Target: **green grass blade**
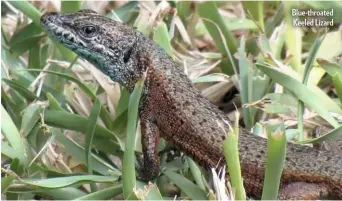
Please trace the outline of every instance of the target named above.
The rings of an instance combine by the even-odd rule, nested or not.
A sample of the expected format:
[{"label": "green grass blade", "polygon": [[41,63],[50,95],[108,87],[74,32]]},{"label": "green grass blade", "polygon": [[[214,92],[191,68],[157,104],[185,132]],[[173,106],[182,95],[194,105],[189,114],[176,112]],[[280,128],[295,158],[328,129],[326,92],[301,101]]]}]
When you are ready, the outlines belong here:
[{"label": "green grass blade", "polygon": [[76,198],[75,200],[109,200],[109,199],[114,197],[120,193],[122,192],[122,184],[118,184],[120,185],[115,185],[115,186],[100,190],[96,192],[88,194],[84,196]]},{"label": "green grass blade", "polygon": [[[324,38],[325,37],[319,37],[319,34],[318,34],[315,41],[310,50],[309,55],[306,61],[305,65],[303,81],[302,83],[305,85],[307,85],[309,78],[310,73],[313,66],[313,63],[316,57],[317,53]],[[297,116],[298,120],[298,127],[299,135],[298,139],[301,141],[302,140],[304,140],[304,125],[303,121],[304,109],[305,109],[304,104],[302,101],[299,101],[298,106],[298,112]]]},{"label": "green grass blade", "polygon": [[279,8],[274,16],[266,23],[265,28],[265,33],[267,37],[271,36],[272,33],[278,24],[280,24],[283,19],[284,11],[284,5],[281,3],[279,7]]},{"label": "green grass blade", "polygon": [[[251,20],[246,18],[235,18],[225,17],[223,16],[224,23],[225,23],[228,28],[229,26],[230,31],[247,30],[257,30],[258,28],[255,23]],[[195,36],[201,36],[209,33],[207,29],[203,23],[199,21],[195,28]]]},{"label": "green grass blade", "polygon": [[341,75],[340,75],[336,73],[333,77],[333,81],[336,91],[338,97],[341,103],[342,103],[342,82]]},{"label": "green grass blade", "polygon": [[[249,82],[253,82],[252,77],[250,71],[250,66],[246,56],[245,47],[245,41],[244,37],[242,37],[240,43],[240,47],[238,51],[239,55],[239,68],[240,84],[239,82],[240,89],[240,93],[242,105],[249,103],[249,100],[253,97],[249,97],[251,89],[248,87],[250,86]],[[251,128],[253,125],[252,116],[251,118],[250,108],[246,107],[242,107],[243,114],[243,118],[246,128]]]},{"label": "green grass blade", "polygon": [[78,0],[80,1],[61,1],[61,12],[66,13],[77,12],[81,7],[83,3],[83,0]]},{"label": "green grass blade", "polygon": [[322,68],[331,76],[333,76],[337,73],[338,74],[341,76],[342,76],[342,66],[336,63],[332,62],[319,58],[318,57],[317,61]]},{"label": "green grass blade", "polygon": [[303,102],[299,100],[298,102],[297,115],[297,120],[298,122],[297,127],[298,132],[299,130],[298,136],[298,140],[304,140],[304,122],[303,118],[305,107]]},{"label": "green grass blade", "polygon": [[[200,17],[202,17],[205,25],[211,36],[215,42],[222,55],[227,58],[222,61],[221,69],[225,73],[231,75],[237,70],[233,67],[231,63],[236,61],[231,61],[227,60],[237,51],[237,47],[236,40],[230,31],[227,27],[218,11],[218,9],[215,2],[209,1],[208,2],[198,3],[198,10]],[[224,40],[221,39],[223,34]]]},{"label": "green grass blade", "polygon": [[187,24],[187,20],[189,17],[191,13],[191,4],[193,4],[193,2],[189,1],[181,1],[177,2],[177,7],[178,15],[181,19],[184,24]]},{"label": "green grass blade", "polygon": [[286,38],[285,42],[289,53],[292,57],[291,62],[291,67],[300,74],[302,74],[304,70],[302,67],[301,63],[302,45],[302,35],[301,30],[295,27],[293,27],[292,20],[293,20],[293,16],[291,14],[291,9],[296,6],[298,6],[298,2],[294,2],[286,1],[285,3],[284,1],[285,8],[285,12],[286,31],[285,38]]},{"label": "green grass blade", "polygon": [[314,110],[323,118],[333,126],[336,128],[338,125],[337,121],[330,115],[329,111],[326,106],[322,105],[322,103],[326,102],[326,99],[318,95],[310,88],[303,84],[297,80],[283,73],[279,70],[275,68],[272,68],[262,64],[257,64],[257,67],[263,72],[275,81],[280,84],[288,90],[294,93],[297,97],[299,99],[309,106]]},{"label": "green grass blade", "polygon": [[191,80],[193,84],[194,83],[198,83],[215,82],[229,82],[229,76],[225,75],[227,74],[217,73],[214,73],[210,74],[202,76],[196,78]]},{"label": "green grass blade", "polygon": [[98,99],[96,99],[88,119],[88,123],[86,127],[85,137],[85,141],[86,159],[88,167],[88,174],[92,174],[91,163],[90,158],[91,160],[91,149],[96,127],[101,105]]},{"label": "green grass blade", "polygon": [[31,23],[29,24],[23,28],[18,32],[13,35],[10,40],[10,46],[14,46],[13,45],[21,42],[29,38],[33,38],[31,37],[41,35],[42,31],[35,23]]},{"label": "green grass blade", "polygon": [[135,194],[139,200],[159,200],[163,200],[163,198],[157,186],[157,185],[150,183],[146,185],[144,182],[137,181],[137,189],[133,192],[135,192]]},{"label": "green grass blade", "polygon": [[17,156],[17,154],[15,150],[9,145],[7,144],[9,143],[1,143],[1,153],[3,156],[7,156],[8,158],[15,159]]},{"label": "green grass blade", "polygon": [[168,170],[163,173],[167,176],[167,177],[183,191],[186,195],[190,197],[194,200],[207,200],[207,197],[205,191],[204,191],[199,187],[183,176],[179,174]]},{"label": "green grass blade", "polygon": [[[84,125],[87,125],[88,121],[86,118],[79,115],[68,113],[69,112],[50,110],[45,110],[44,115],[44,120],[46,124],[56,127],[65,129],[78,131],[83,133],[87,132]],[[96,125],[95,132],[95,137],[94,142],[97,146],[96,145],[97,149],[102,150],[108,150],[104,152],[112,151],[109,153],[117,152],[114,150],[124,150],[124,142],[121,140],[119,135],[99,125]],[[104,142],[103,139],[107,139]]]},{"label": "green grass blade", "polygon": [[315,41],[311,47],[307,60],[306,60],[304,73],[303,84],[307,84],[308,82],[309,77],[311,69],[312,69],[313,65],[314,62],[317,54],[321,45],[323,40],[324,40],[324,36],[322,37],[318,36],[320,35],[318,34]]},{"label": "green grass blade", "polygon": [[[83,164],[87,164],[86,161],[87,160],[85,156],[85,149],[74,141],[58,132],[53,129],[51,131],[56,133],[56,140],[63,144],[64,146],[65,152],[69,154],[74,158],[76,159]],[[121,174],[121,172],[117,169],[99,157],[93,154],[91,154],[92,166],[93,170],[103,175],[111,175],[117,179]]]},{"label": "green grass blade", "polygon": [[40,114],[42,111],[42,106],[36,103],[33,103],[30,105],[24,110],[21,125],[20,131],[21,135],[27,137],[27,136],[31,131],[40,118]]},{"label": "green grass blade", "polygon": [[65,111],[60,105],[60,104],[54,97],[51,93],[47,92],[46,95],[47,99],[49,102],[49,108],[53,109],[51,110],[61,111]]},{"label": "green grass blade", "polygon": [[1,180],[1,193],[4,194],[5,194],[7,189],[11,183],[12,183],[15,178],[15,176],[13,175],[9,175],[5,177],[2,177]]},{"label": "green grass blade", "polygon": [[[88,122],[85,134],[85,152],[86,162],[88,169],[88,174],[93,174],[92,168],[91,151],[92,146],[95,132],[95,130],[101,107],[100,101],[97,98],[96,100],[91,111],[90,115],[88,119]],[[96,185],[91,185],[91,188],[92,192],[96,191]]]},{"label": "green grass blade", "polygon": [[263,132],[263,127],[260,123],[256,123],[254,127],[253,128],[253,135],[260,136]]},{"label": "green grass blade", "polygon": [[17,104],[11,100],[9,96],[3,91],[5,91],[3,87],[1,87],[1,103],[3,106],[7,111],[13,122],[16,126],[18,128],[20,127],[22,118],[20,114],[20,113],[23,109],[21,108],[27,108],[25,107],[27,106],[23,104],[22,107],[18,107],[18,104]]},{"label": "green grass blade", "polygon": [[[79,115],[73,114],[66,112],[62,111],[50,110],[45,110],[44,113],[44,117],[45,123],[46,123],[53,126],[65,129],[73,130],[85,133],[86,129],[84,125],[87,125],[88,121],[86,118]],[[117,137],[116,134],[105,128],[99,125],[96,125],[95,132],[96,135],[102,136],[107,138],[111,141],[116,142],[120,141],[120,138]]]},{"label": "green grass blade", "polygon": [[[52,74],[59,76],[75,83],[79,86],[81,90],[87,94],[90,98],[94,100],[96,99],[96,95],[83,83],[78,79],[64,73],[60,73],[58,72],[45,70],[35,69],[27,69],[27,71],[38,72],[40,72]],[[111,129],[112,123],[112,119],[109,113],[105,107],[102,104],[100,114],[101,118],[105,124],[107,128]]]},{"label": "green grass blade", "polygon": [[324,141],[326,140],[330,140],[340,136],[342,136],[342,126],[339,126],[339,127],[319,137],[313,139],[296,142],[299,144],[315,143],[319,143]]},{"label": "green grass blade", "polygon": [[229,130],[226,136],[226,139],[223,144],[223,149],[228,169],[229,173],[229,177],[231,182],[232,188],[234,189],[235,193],[235,199],[238,200],[246,200],[246,197],[244,188],[242,178],[240,163],[238,145],[238,139],[239,129],[238,122],[236,122],[234,126],[235,127],[230,130]]},{"label": "green grass blade", "polygon": [[160,22],[156,28],[153,36],[153,40],[163,48],[170,57],[173,57],[173,49],[170,42],[171,42],[170,39],[167,26],[164,22]]},{"label": "green grass blade", "polygon": [[15,53],[17,55],[21,55],[27,51],[35,47],[43,37],[42,35],[37,35],[39,36],[34,36],[26,39],[18,43],[11,45],[10,50],[11,51]]},{"label": "green grass blade", "polygon": [[48,70],[32,69],[28,69],[24,71],[35,72],[46,73],[56,75],[66,79],[69,81],[71,81],[78,85],[83,91],[84,92],[94,100],[96,99],[96,97],[94,93],[84,84],[78,79],[67,74],[53,71]]},{"label": "green grass blade", "polygon": [[27,1],[23,0],[25,1],[9,1],[9,2],[12,6],[16,8],[22,12],[28,17],[42,30],[42,28],[40,26],[40,18],[41,14],[40,13],[32,4]]},{"label": "green grass blade", "polygon": [[[342,51],[342,34],[341,30],[332,31],[328,29],[324,29],[320,31],[322,32],[326,32],[324,34],[324,40],[323,40],[318,52],[317,53],[317,58],[325,59],[331,61],[337,60],[335,59],[338,58]],[[334,10],[334,16],[336,12]],[[334,23],[335,25],[335,20]]]},{"label": "green grass blade", "polygon": [[14,155],[19,159],[20,163],[21,164],[27,167],[29,165],[31,158],[31,150],[26,138],[22,137],[7,112],[4,108],[2,104],[1,106],[1,129],[2,133],[8,142],[15,152]]},{"label": "green grass blade", "polygon": [[9,42],[6,36],[5,36],[3,27],[1,27],[1,41],[3,45],[4,46],[8,46]]},{"label": "green grass blade", "polygon": [[28,185],[41,188],[54,188],[52,189],[59,188],[67,187],[78,184],[77,185],[94,182],[97,183],[109,183],[117,181],[117,177],[112,176],[108,176],[88,175],[80,175],[78,176],[61,177],[57,178],[39,179],[24,179],[23,182]]},{"label": "green grass blade", "polygon": [[134,146],[135,142],[135,138],[137,126],[138,112],[138,108],[142,91],[144,80],[138,81],[132,94],[129,100],[128,112],[127,135],[125,145],[125,151],[123,159],[123,173],[122,171],[123,177],[123,193],[125,198],[128,199],[133,193],[133,187],[134,189],[136,184],[135,163]]},{"label": "green grass blade", "polygon": [[194,178],[196,183],[200,189],[201,188],[204,192],[206,190],[205,185],[203,181],[202,174],[200,169],[196,163],[196,162],[191,159],[192,158],[187,157],[187,162],[188,160],[189,167]]},{"label": "green grass blade", "polygon": [[[13,74],[13,76],[23,77],[26,80],[31,82],[35,80],[35,76],[34,76],[30,73],[26,71],[22,71],[22,70],[27,68],[27,65],[17,56],[4,47],[2,47],[1,50],[2,68],[6,67],[10,70],[8,71]],[[6,73],[2,74],[2,78],[4,78],[5,74]]]},{"label": "green grass blade", "polygon": [[6,79],[2,79],[2,81],[8,85],[11,88],[16,91],[25,98],[30,101],[39,100],[41,99],[38,97],[32,92],[27,89],[27,87],[25,87],[19,84],[18,83],[11,80]]},{"label": "green grass blade", "polygon": [[124,5],[119,8],[115,9],[106,16],[108,17],[115,20],[120,21],[127,24],[138,15],[139,11],[139,2],[137,1],[129,1]]},{"label": "green grass blade", "polygon": [[266,166],[262,196],[262,200],[277,200],[280,183],[281,178],[284,164],[285,164],[286,150],[286,146],[287,142],[286,140],[286,136],[284,132],[284,127],[282,128],[278,127],[273,133],[268,126],[267,133],[268,137],[267,146],[267,157]]},{"label": "green grass blade", "polygon": [[29,62],[28,64],[29,68],[40,68],[42,67],[41,62],[41,48],[40,44],[37,44],[30,49],[29,50],[29,59],[28,57]]},{"label": "green grass blade", "polygon": [[[313,64],[314,61],[320,46],[323,40],[323,37],[319,37],[319,35],[317,35],[316,39],[313,45],[310,50],[309,55],[306,62],[304,71],[303,84],[307,85],[309,78],[310,72],[312,68]],[[299,135],[298,139],[301,141],[302,140],[304,140],[304,128],[303,117],[305,106],[304,108],[304,103],[301,101],[299,101],[298,106],[298,112],[297,116],[298,120],[298,127]]]},{"label": "green grass blade", "polygon": [[264,8],[264,2],[262,1],[242,1],[242,4],[244,9],[247,16],[251,15],[252,18],[258,22],[259,27],[260,27],[262,32],[264,32],[265,28],[264,21],[264,11],[263,6]]},{"label": "green grass blade", "polygon": [[86,193],[83,191],[77,188],[73,187],[64,187],[66,188],[52,189],[39,189],[33,192],[36,193],[38,195],[51,198],[57,200],[70,200],[74,199],[78,197],[85,196]]},{"label": "green grass blade", "polygon": [[126,88],[122,87],[121,88],[120,98],[118,103],[115,108],[116,115],[115,120],[121,116],[124,112],[127,112],[128,104],[130,95]]}]

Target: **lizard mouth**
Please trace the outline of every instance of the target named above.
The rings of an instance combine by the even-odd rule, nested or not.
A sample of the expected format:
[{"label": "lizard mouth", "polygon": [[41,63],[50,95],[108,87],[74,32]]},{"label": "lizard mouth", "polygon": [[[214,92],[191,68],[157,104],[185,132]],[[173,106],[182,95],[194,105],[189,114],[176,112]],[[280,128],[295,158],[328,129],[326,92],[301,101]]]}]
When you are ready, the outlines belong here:
[{"label": "lizard mouth", "polygon": [[67,47],[73,50],[75,50],[79,47],[76,46],[80,43],[83,43],[79,45],[85,46],[85,44],[80,41],[75,38],[77,38],[75,34],[69,29],[63,25],[62,21],[60,20],[61,16],[59,13],[53,12],[48,12],[44,14],[41,17],[40,21],[45,30],[55,39],[59,42],[60,42]]}]

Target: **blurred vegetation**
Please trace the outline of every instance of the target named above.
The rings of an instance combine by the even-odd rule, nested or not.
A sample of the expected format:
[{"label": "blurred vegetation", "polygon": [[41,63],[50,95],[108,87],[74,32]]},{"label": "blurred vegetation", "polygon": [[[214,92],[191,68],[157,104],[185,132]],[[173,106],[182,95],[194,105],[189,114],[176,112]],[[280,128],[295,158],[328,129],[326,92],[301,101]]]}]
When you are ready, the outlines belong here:
[{"label": "blurred vegetation", "polygon": [[[342,65],[342,5],[339,1],[329,2],[308,1],[302,2],[216,2],[156,1],[145,2],[33,1],[1,1],[1,79],[1,112],[2,196],[9,200],[50,199],[89,199],[93,200],[116,199],[173,199],[176,194],[178,199],[235,199],[230,193],[232,189],[214,175],[206,171],[184,155],[169,155],[167,142],[161,140],[160,144],[162,173],[153,184],[147,184],[135,179],[135,153],[141,153],[139,126],[137,122],[137,105],[141,90],[141,82],[136,88],[132,95],[100,73],[89,64],[59,44],[47,37],[39,23],[41,14],[47,11],[73,12],[83,8],[95,9],[102,14],[137,28],[159,44],[184,70],[204,95],[237,122],[249,129],[254,127],[253,134],[271,137],[268,149],[271,154],[268,161],[263,196],[264,200],[275,198],[284,159],[285,139],[302,143],[315,143],[341,135]],[[334,15],[323,20],[334,20],[334,26],[326,28],[312,27],[292,27],[291,8],[325,10],[334,9]],[[227,161],[239,162],[235,147],[237,138],[234,134],[225,147]],[[313,130],[318,125],[327,127],[333,130],[317,139],[312,139]],[[236,199],[244,199],[241,180],[238,175],[232,181],[232,186],[237,189]],[[272,138],[270,125],[275,120],[282,122]],[[242,119],[235,115],[236,107],[241,113]],[[210,183],[210,175],[214,178],[214,189]],[[239,169],[232,169],[228,171],[239,172]],[[238,133],[237,129],[228,132]],[[263,128],[268,128],[267,135]]]}]

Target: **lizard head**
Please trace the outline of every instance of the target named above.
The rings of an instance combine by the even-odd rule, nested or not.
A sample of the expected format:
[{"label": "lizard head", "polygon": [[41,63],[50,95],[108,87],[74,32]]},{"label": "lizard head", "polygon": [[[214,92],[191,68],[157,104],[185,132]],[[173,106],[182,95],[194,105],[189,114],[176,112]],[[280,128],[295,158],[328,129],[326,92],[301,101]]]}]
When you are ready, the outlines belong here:
[{"label": "lizard head", "polygon": [[125,85],[123,82],[127,82],[127,78],[122,78],[123,74],[133,70],[129,68],[132,67],[134,60],[131,56],[135,51],[135,45],[137,41],[136,32],[131,28],[116,21],[100,15],[94,11],[86,9],[73,13],[64,13],[48,12],[41,16],[41,24],[51,37],[73,51],[93,64],[99,69],[106,74],[113,80]]}]

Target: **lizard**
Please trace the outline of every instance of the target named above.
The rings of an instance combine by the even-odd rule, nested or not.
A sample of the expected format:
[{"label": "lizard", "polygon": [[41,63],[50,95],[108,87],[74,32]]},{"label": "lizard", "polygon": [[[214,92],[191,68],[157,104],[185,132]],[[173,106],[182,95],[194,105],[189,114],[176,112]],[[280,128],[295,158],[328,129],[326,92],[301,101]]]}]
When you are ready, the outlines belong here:
[{"label": "lizard", "polygon": [[[229,120],[226,115],[202,95],[201,91],[196,88],[178,64],[158,45],[142,33],[124,24],[100,15],[91,9],[84,9],[74,13],[47,12],[41,16],[41,24],[51,37],[91,63],[114,81],[125,87],[132,92],[137,81],[145,75],[142,95],[139,104],[139,111],[142,139],[143,162],[144,180],[152,180],[160,174],[157,146],[160,137],[164,138],[167,142],[194,159],[198,164],[208,169],[219,166],[224,166],[225,162],[222,145],[227,135],[217,124],[218,120],[226,130],[229,126]],[[327,151],[318,150],[308,146],[299,145],[289,142],[286,149],[287,154],[281,180],[279,199],[317,199],[324,196],[330,196],[342,199],[342,157]],[[262,192],[266,162],[267,139],[253,135],[246,129],[240,127],[239,140],[239,152],[243,182],[247,195],[260,197]]]}]

